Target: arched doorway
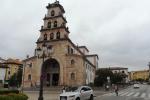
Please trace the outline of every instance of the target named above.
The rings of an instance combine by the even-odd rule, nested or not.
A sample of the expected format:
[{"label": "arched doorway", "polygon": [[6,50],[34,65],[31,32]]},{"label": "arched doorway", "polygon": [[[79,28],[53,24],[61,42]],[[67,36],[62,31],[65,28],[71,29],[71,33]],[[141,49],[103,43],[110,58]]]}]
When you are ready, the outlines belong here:
[{"label": "arched doorway", "polygon": [[43,64],[43,73],[44,79],[43,80],[44,86],[48,86],[46,87],[53,86],[58,86],[59,85],[59,81],[60,69],[59,62],[58,64],[57,60],[51,58],[51,59],[46,60]]}]

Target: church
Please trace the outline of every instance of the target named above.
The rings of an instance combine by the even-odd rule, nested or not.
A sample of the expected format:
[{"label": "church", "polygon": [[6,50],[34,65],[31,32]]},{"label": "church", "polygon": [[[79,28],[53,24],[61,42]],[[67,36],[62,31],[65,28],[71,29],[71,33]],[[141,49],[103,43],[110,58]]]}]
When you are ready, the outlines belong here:
[{"label": "church", "polygon": [[37,86],[40,82],[40,77],[42,77],[43,84],[45,87],[56,86],[70,86],[87,85],[93,83],[94,81],[96,69],[98,68],[98,59],[99,59],[97,54],[90,54],[88,49],[86,46],[82,46],[76,45],[73,43],[69,37],[70,33],[69,29],[66,24],[67,24],[67,21],[65,17],[64,18],[65,11],[63,7],[58,1],[55,2],[50,4],[50,3],[46,6],[47,10],[47,13],[43,19],[43,24],[41,27],[40,31],[40,35],[36,42],[36,46],[35,51],[33,56],[31,57],[28,56],[27,58],[23,60],[23,85],[24,87],[28,87]]}]

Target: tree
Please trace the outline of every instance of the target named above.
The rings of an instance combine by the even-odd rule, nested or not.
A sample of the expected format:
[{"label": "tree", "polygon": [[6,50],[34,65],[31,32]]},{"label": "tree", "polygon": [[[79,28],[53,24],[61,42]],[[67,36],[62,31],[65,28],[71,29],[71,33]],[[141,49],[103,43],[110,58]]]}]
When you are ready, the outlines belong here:
[{"label": "tree", "polygon": [[122,73],[114,73],[111,80],[113,84],[122,83],[124,83],[124,79],[128,76],[126,74]]},{"label": "tree", "polygon": [[102,86],[107,83],[108,83],[107,77],[110,77],[110,80],[111,84],[124,83],[125,79],[127,76],[125,73],[112,73],[112,71],[108,69],[100,69],[96,71],[96,77],[94,81],[94,85],[97,86]]},{"label": "tree", "polygon": [[18,84],[17,84],[20,88],[22,81],[23,70],[21,66],[20,66],[17,73],[17,80]]},{"label": "tree", "polygon": [[13,87],[17,86],[17,84],[16,73],[13,73],[15,74],[11,76],[9,80],[9,86]]},{"label": "tree", "polygon": [[107,84],[107,77],[110,77],[110,79],[112,75],[113,76],[112,70],[111,72],[109,69],[100,69],[96,71],[96,77],[94,81],[94,85],[97,86],[103,86],[106,82]]},{"label": "tree", "polygon": [[121,83],[120,82],[124,79],[122,78],[120,73],[114,73],[111,80],[113,84]]},{"label": "tree", "polygon": [[19,86],[20,88],[22,81],[22,71],[23,73],[22,67],[19,67],[18,71],[16,72],[18,73],[13,73],[15,74],[11,76],[9,80],[9,86],[15,87],[13,86],[18,87]]}]

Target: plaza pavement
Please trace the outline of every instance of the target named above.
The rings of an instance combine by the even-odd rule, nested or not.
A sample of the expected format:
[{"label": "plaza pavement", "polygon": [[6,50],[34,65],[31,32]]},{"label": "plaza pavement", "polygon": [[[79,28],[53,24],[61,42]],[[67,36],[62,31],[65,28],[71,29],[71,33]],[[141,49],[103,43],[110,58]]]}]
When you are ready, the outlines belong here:
[{"label": "plaza pavement", "polygon": [[[62,92],[60,90],[56,88],[57,89],[48,90],[44,91],[43,94],[44,100],[59,100],[59,94]],[[30,98],[27,100],[38,100],[39,95],[39,91],[35,90],[37,91],[24,91],[24,93]],[[105,89],[103,88],[93,88],[94,92],[94,96],[97,96],[95,98],[98,96],[104,95],[104,94],[113,92],[113,89],[108,90],[110,91],[105,91]],[[120,90],[123,89],[128,88],[126,87],[122,88],[120,88]]]},{"label": "plaza pavement", "polygon": [[[59,100],[59,94],[62,92],[56,91],[44,91],[43,95],[44,99],[45,100]],[[28,95],[29,99],[27,100],[38,100],[39,95],[39,91],[25,91],[24,93]],[[111,92],[111,91],[98,90],[94,90],[94,95],[97,96],[103,95],[103,94]]]}]

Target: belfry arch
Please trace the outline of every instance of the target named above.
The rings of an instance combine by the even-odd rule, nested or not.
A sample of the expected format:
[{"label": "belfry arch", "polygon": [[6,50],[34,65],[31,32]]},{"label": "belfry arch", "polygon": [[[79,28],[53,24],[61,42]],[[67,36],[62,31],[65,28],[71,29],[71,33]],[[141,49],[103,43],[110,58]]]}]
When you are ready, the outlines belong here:
[{"label": "belfry arch", "polygon": [[59,78],[60,74],[60,66],[57,60],[52,58],[49,59],[45,61],[44,62],[42,68],[43,66],[43,73],[44,79],[43,80],[44,86],[48,87],[51,86],[58,86],[59,84],[60,76]]}]

